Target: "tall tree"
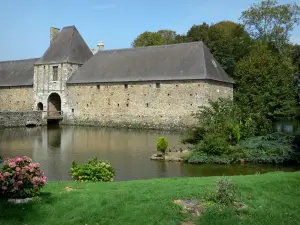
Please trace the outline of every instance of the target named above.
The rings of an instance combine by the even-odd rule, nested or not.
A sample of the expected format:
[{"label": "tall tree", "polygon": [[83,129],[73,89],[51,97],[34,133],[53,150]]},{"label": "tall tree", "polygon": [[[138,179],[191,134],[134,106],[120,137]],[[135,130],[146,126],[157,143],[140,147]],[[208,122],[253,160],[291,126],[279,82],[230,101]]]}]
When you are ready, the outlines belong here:
[{"label": "tall tree", "polygon": [[300,45],[295,44],[295,45],[292,46],[292,48],[291,52],[293,64],[297,67],[297,71],[300,72]]},{"label": "tall tree", "polygon": [[200,24],[202,25],[193,25],[188,31],[186,37],[189,42],[198,41],[203,41],[204,43],[208,43],[209,41],[208,33],[210,28],[208,24],[204,23]]},{"label": "tall tree", "polygon": [[208,32],[208,39],[209,41],[205,43],[209,48],[212,53],[228,74],[233,77],[236,63],[250,51],[251,40],[248,34],[244,29],[244,27],[240,24],[235,23],[231,21],[223,21],[211,26]]},{"label": "tall tree", "polygon": [[264,0],[257,4],[253,4],[247,11],[242,12],[241,20],[250,34],[257,40],[273,43],[274,46],[280,51],[282,51],[282,47],[289,41],[289,37],[291,32],[294,28],[300,21],[300,7],[295,3],[291,4],[279,5],[277,0]]},{"label": "tall tree", "polygon": [[244,112],[250,112],[257,115],[257,118],[273,119],[277,117],[295,116],[296,98],[296,91],[294,87],[294,67],[289,57],[283,55],[277,54],[272,51],[265,45],[258,44],[258,45],[254,47],[250,54],[238,63],[235,74],[235,80],[237,87],[234,95],[236,103],[240,105],[240,107],[244,109]]}]

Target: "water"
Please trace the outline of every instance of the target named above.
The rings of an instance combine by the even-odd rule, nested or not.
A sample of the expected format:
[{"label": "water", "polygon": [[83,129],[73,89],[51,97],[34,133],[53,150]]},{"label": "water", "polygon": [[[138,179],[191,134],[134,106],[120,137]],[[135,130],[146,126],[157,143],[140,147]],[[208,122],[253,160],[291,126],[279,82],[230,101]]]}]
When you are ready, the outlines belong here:
[{"label": "water", "polygon": [[145,179],[167,177],[193,177],[223,175],[236,175],[262,173],[279,170],[288,171],[294,171],[300,168],[292,166],[268,165],[198,165],[174,162],[165,162],[151,161],[150,156],[155,153],[157,139],[160,135],[164,135],[168,140],[170,149],[179,148],[187,149],[187,147],[180,143],[181,134],[162,131],[150,131],[110,129],[105,128],[89,127],[61,126],[61,127],[10,128],[4,129],[0,129],[0,155],[4,157],[27,156],[31,157],[36,162],[41,163],[42,168],[49,180],[71,180],[69,173],[71,164],[73,160],[79,163],[85,163],[91,157],[96,156],[100,159],[109,159],[116,170],[116,175],[115,180],[119,181],[141,179]]}]

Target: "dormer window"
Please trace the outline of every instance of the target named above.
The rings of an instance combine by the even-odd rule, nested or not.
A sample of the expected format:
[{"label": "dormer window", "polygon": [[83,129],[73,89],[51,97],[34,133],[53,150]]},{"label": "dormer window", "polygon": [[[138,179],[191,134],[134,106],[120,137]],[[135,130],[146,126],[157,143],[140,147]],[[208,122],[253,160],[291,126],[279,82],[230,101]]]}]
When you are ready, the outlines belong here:
[{"label": "dormer window", "polygon": [[57,81],[58,79],[58,66],[53,66],[53,81]]}]

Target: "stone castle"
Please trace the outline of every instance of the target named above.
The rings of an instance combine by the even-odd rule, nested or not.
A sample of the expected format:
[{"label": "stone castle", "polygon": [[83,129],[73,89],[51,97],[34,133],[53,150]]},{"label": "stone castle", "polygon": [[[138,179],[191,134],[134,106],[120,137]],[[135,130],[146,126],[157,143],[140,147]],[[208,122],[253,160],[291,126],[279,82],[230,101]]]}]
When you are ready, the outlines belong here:
[{"label": "stone castle", "polygon": [[171,128],[192,126],[196,122],[192,115],[202,105],[206,105],[209,99],[215,100],[221,97],[233,97],[233,81],[220,66],[203,42],[197,42],[159,46],[110,50],[103,50],[103,44],[99,44],[98,51],[93,53],[85,42],[75,26],[68,26],[60,30],[56,28],[50,28],[50,45],[42,57],[30,59],[0,62],[0,111],[41,111],[42,120],[57,121],[63,124],[78,124],[108,126],[141,127],[156,128]]}]

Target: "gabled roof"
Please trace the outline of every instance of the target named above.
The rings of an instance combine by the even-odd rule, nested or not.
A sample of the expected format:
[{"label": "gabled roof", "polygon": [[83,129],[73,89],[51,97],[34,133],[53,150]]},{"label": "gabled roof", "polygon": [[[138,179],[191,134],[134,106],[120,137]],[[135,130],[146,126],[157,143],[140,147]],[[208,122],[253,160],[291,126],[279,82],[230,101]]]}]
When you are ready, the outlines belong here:
[{"label": "gabled roof", "polygon": [[34,63],[40,58],[35,58],[31,59],[20,60],[10,61],[4,61],[0,62],[0,87],[4,87],[23,86],[31,86],[33,85]]},{"label": "gabled roof", "polygon": [[75,84],[111,82],[128,82],[151,81],[190,80],[213,80],[228,83],[233,83],[233,81],[226,73],[219,64],[213,57],[203,42],[193,42],[187,43],[159,46],[113,50],[100,51],[91,58],[68,80],[67,84]]},{"label": "gabled roof", "polygon": [[45,53],[36,64],[37,65],[45,64],[64,63],[69,63],[84,64],[93,54],[78,31],[75,26],[67,26],[62,29],[54,40],[49,47]]}]

